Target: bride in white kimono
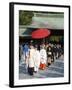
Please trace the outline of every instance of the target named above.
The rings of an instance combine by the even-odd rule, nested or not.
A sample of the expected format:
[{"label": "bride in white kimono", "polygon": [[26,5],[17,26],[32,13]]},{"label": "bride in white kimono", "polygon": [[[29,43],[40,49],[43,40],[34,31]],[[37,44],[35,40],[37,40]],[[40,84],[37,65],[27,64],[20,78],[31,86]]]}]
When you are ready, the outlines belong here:
[{"label": "bride in white kimono", "polygon": [[45,51],[44,46],[42,46],[40,52],[40,69],[44,70],[46,68],[47,56],[46,49]]}]

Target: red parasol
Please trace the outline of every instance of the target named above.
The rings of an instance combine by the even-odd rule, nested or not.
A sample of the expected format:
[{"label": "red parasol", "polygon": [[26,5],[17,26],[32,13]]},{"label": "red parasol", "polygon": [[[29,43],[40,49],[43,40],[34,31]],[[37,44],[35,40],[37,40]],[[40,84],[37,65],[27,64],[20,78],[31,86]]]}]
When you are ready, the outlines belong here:
[{"label": "red parasol", "polygon": [[38,29],[32,32],[32,38],[37,39],[45,38],[46,37],[50,35],[50,31],[47,29]]}]

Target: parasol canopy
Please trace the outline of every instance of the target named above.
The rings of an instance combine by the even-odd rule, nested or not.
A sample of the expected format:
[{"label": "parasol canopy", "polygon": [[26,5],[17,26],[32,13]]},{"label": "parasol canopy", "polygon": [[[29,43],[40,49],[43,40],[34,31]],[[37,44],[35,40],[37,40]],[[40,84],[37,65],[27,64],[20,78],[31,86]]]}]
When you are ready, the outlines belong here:
[{"label": "parasol canopy", "polygon": [[50,35],[50,31],[47,29],[38,29],[32,32],[32,38],[37,39],[45,38],[46,37]]}]

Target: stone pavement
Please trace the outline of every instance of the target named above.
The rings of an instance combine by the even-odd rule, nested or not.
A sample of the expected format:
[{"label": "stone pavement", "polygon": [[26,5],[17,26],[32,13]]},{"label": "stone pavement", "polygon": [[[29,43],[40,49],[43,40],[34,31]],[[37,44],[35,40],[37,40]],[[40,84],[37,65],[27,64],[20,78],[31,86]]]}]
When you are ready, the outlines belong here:
[{"label": "stone pavement", "polygon": [[20,63],[19,68],[19,79],[23,79],[36,78],[51,78],[60,77],[64,77],[64,62],[63,57],[60,57],[60,58],[56,60],[48,67],[47,66],[45,70],[39,70],[38,73],[34,73],[33,77],[32,75],[31,77],[27,72],[25,68],[25,64],[24,63]]}]

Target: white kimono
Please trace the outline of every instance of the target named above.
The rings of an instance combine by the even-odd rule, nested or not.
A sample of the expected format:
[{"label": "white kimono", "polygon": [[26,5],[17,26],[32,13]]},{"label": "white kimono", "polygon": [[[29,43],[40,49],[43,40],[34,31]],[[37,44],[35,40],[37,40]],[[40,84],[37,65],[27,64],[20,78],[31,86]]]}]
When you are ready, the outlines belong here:
[{"label": "white kimono", "polygon": [[30,67],[34,67],[34,57],[35,49],[30,49],[30,53],[28,63],[29,68]]},{"label": "white kimono", "polygon": [[37,50],[36,49],[34,56],[34,71],[38,71],[40,64],[40,52]]},{"label": "white kimono", "polygon": [[40,52],[40,61],[42,64],[46,64],[47,60],[47,54],[45,49],[41,49]]}]

